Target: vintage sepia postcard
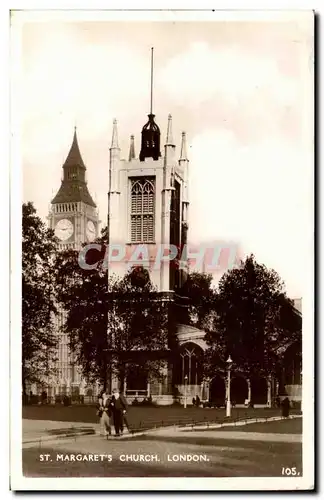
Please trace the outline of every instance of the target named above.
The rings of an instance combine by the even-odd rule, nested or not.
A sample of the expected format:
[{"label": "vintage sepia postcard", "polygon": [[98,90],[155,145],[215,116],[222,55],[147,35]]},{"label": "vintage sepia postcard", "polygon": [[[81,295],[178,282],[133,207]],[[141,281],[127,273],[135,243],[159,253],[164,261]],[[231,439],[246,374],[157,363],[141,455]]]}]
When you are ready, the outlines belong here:
[{"label": "vintage sepia postcard", "polygon": [[313,317],[314,49],[314,14],[310,11],[60,11],[28,11],[11,11],[11,490],[152,490],[312,490],[314,486],[314,325]]}]

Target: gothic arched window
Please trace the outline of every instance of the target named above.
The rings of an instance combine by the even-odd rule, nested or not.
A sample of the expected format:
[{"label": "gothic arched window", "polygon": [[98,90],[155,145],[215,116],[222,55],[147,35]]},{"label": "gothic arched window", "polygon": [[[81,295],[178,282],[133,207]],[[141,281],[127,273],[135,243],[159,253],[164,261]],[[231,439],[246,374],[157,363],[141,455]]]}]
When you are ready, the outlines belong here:
[{"label": "gothic arched window", "polygon": [[141,178],[139,179],[132,179],[131,184],[131,242],[136,243],[147,243],[154,242],[154,223],[155,201],[155,178]]},{"label": "gothic arched window", "polygon": [[201,347],[191,342],[187,342],[181,346],[179,352],[176,357],[174,364],[173,372],[174,383],[176,384],[185,385],[185,378],[187,375],[187,381],[188,385],[200,385],[202,381],[203,369],[203,351]]}]

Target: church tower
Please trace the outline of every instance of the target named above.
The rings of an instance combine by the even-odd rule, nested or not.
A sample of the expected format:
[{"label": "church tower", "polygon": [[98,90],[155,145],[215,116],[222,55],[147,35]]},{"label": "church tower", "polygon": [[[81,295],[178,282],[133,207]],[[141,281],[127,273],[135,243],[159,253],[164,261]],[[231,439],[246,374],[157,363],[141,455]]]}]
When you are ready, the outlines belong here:
[{"label": "church tower", "polygon": [[180,249],[187,235],[188,223],[188,170],[189,164],[186,151],[186,135],[182,135],[181,155],[176,159],[176,149],[172,131],[172,116],[168,116],[167,128],[163,150],[161,152],[161,132],[152,109],[153,65],[153,48],[152,50],[151,89],[151,107],[148,119],[141,131],[141,145],[139,154],[136,158],[135,136],[131,135],[128,160],[122,159],[118,144],[117,121],[113,121],[113,130],[110,151],[108,205],[108,221],[109,243],[111,249],[118,246],[124,252],[123,259],[111,255],[109,261],[109,270],[122,278],[132,266],[140,264],[149,271],[151,280],[159,292],[172,293],[180,282],[177,258],[172,261],[161,259],[163,248],[167,249],[172,245]]},{"label": "church tower", "polygon": [[63,176],[60,188],[51,203],[51,208],[49,216],[49,223],[59,241],[59,249],[79,249],[83,243],[93,241],[98,235],[98,227],[99,223],[96,205],[91,196],[88,189],[86,179],[86,167],[83,161],[80,151],[77,138],[76,127],[70,150],[63,166]]}]

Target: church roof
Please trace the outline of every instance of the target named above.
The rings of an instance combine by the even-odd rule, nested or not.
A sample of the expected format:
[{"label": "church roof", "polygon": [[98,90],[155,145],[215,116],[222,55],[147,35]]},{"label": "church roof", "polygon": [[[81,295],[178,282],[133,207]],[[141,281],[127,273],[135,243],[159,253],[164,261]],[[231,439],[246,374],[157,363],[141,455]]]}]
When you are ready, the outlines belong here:
[{"label": "church roof", "polygon": [[85,178],[86,167],[83,161],[80,151],[78,143],[76,129],[75,129],[71,147],[63,166],[64,176],[59,191],[53,199],[52,204],[60,203],[77,202],[81,201],[90,206],[97,207],[89,192]]}]

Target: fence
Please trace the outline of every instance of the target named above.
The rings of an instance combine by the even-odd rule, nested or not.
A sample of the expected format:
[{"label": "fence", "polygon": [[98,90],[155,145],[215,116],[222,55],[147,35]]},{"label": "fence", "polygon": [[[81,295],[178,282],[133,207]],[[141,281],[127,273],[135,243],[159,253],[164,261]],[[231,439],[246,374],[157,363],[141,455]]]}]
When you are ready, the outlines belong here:
[{"label": "fence", "polygon": [[47,396],[45,397],[41,395],[31,395],[33,396],[27,395],[23,396],[23,405],[29,405],[52,404],[68,404],[66,405],[75,404],[79,404],[92,405],[98,403],[98,399],[96,396],[76,395],[58,394],[54,396]]},{"label": "fence", "polygon": [[[141,420],[134,425],[130,430],[131,433],[143,432],[164,427],[171,427],[175,428],[184,427],[190,428],[205,427],[210,428],[226,425],[240,426],[245,422],[253,422],[258,423],[270,421],[274,419],[279,420],[284,420],[286,419],[279,414],[275,414],[270,410],[268,415],[263,413],[259,414],[252,409],[243,411],[241,410],[232,411],[232,417],[226,417],[222,414],[217,418],[206,415],[202,418],[192,418],[189,414],[181,418],[177,417],[173,418],[169,416],[165,420],[161,419],[151,420],[152,419]],[[297,416],[301,416],[301,412],[299,410],[291,411],[291,418],[295,418]],[[269,408],[264,410],[268,412]]]}]

